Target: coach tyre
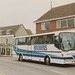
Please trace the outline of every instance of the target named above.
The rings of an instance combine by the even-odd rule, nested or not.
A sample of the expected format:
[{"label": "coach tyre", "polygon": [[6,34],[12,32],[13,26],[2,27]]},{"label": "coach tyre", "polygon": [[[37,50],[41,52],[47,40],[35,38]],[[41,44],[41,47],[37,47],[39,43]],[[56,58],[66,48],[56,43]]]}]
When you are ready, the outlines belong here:
[{"label": "coach tyre", "polygon": [[22,61],[23,59],[23,57],[21,53],[19,56],[19,61]]},{"label": "coach tyre", "polygon": [[46,57],[45,61],[46,65],[49,65],[50,63],[50,58],[48,57]]}]

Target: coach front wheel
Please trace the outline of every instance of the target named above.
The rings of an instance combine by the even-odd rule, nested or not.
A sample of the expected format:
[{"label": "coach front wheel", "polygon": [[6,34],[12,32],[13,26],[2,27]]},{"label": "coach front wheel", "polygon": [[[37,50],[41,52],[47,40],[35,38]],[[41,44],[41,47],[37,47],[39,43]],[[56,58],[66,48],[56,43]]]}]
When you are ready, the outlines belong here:
[{"label": "coach front wheel", "polygon": [[51,58],[47,57],[45,59],[45,64],[48,65],[50,64],[50,59]]}]

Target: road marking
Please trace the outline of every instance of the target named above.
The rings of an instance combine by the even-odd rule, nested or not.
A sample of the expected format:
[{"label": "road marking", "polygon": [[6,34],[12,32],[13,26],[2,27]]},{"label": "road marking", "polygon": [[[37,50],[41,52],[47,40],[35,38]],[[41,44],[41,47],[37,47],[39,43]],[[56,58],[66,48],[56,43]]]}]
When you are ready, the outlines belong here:
[{"label": "road marking", "polygon": [[36,68],[40,68],[41,69],[50,71],[56,73],[63,75],[68,75],[64,73],[58,71],[52,70],[47,69],[36,66],[27,64],[23,64],[25,65]]},{"label": "road marking", "polygon": [[67,75],[67,74],[57,71],[53,70],[49,70],[51,71],[59,74],[66,75]]},{"label": "road marking", "polygon": [[1,71],[0,70],[0,75],[5,75],[5,73]]},{"label": "road marking", "polygon": [[29,66],[36,68],[42,68],[37,66],[27,64],[23,64]]}]

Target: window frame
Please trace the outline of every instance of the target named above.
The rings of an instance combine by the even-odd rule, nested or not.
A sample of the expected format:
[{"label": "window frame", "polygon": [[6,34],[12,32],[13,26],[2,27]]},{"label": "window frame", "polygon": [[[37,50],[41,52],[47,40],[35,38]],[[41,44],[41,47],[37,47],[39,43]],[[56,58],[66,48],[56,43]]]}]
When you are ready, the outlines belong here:
[{"label": "window frame", "polygon": [[[69,18],[69,19],[57,20],[56,23],[56,29],[62,29],[61,25],[61,21],[66,20],[66,26],[63,28],[70,28],[68,25],[68,20],[70,19],[74,19],[74,26],[70,26],[73,27],[75,27],[75,18]],[[60,25],[58,25],[58,23],[60,20]]]},{"label": "window frame", "polygon": [[11,34],[12,29],[7,29],[6,34],[9,35]]},{"label": "window frame", "polygon": [[[66,19],[62,20],[61,19],[61,28],[66,28],[66,25],[67,24]],[[62,23],[64,22],[64,20],[66,24],[65,25],[62,25]]]},{"label": "window frame", "polygon": [[2,35],[4,31],[5,30],[0,30],[0,35]]},{"label": "window frame", "polygon": [[[45,22],[43,23],[41,23],[41,30],[50,30],[50,26],[50,22]],[[49,29],[46,28],[46,24],[47,25],[46,23],[48,23],[49,23]]]},{"label": "window frame", "polygon": [[[75,26],[75,18],[70,18],[68,19],[67,20],[67,24],[69,20],[73,19],[74,21],[74,26],[70,26],[73,27]],[[69,23],[68,26],[69,28]]]}]

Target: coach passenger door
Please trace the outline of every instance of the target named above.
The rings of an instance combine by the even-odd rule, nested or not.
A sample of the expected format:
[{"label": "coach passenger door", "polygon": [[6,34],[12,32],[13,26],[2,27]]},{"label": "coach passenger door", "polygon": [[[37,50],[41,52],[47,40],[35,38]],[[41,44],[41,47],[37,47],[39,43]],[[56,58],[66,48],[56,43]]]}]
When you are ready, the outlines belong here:
[{"label": "coach passenger door", "polygon": [[28,59],[32,59],[32,51],[31,47],[32,49],[31,44],[31,37],[28,37],[27,40],[27,45],[28,55]]}]

